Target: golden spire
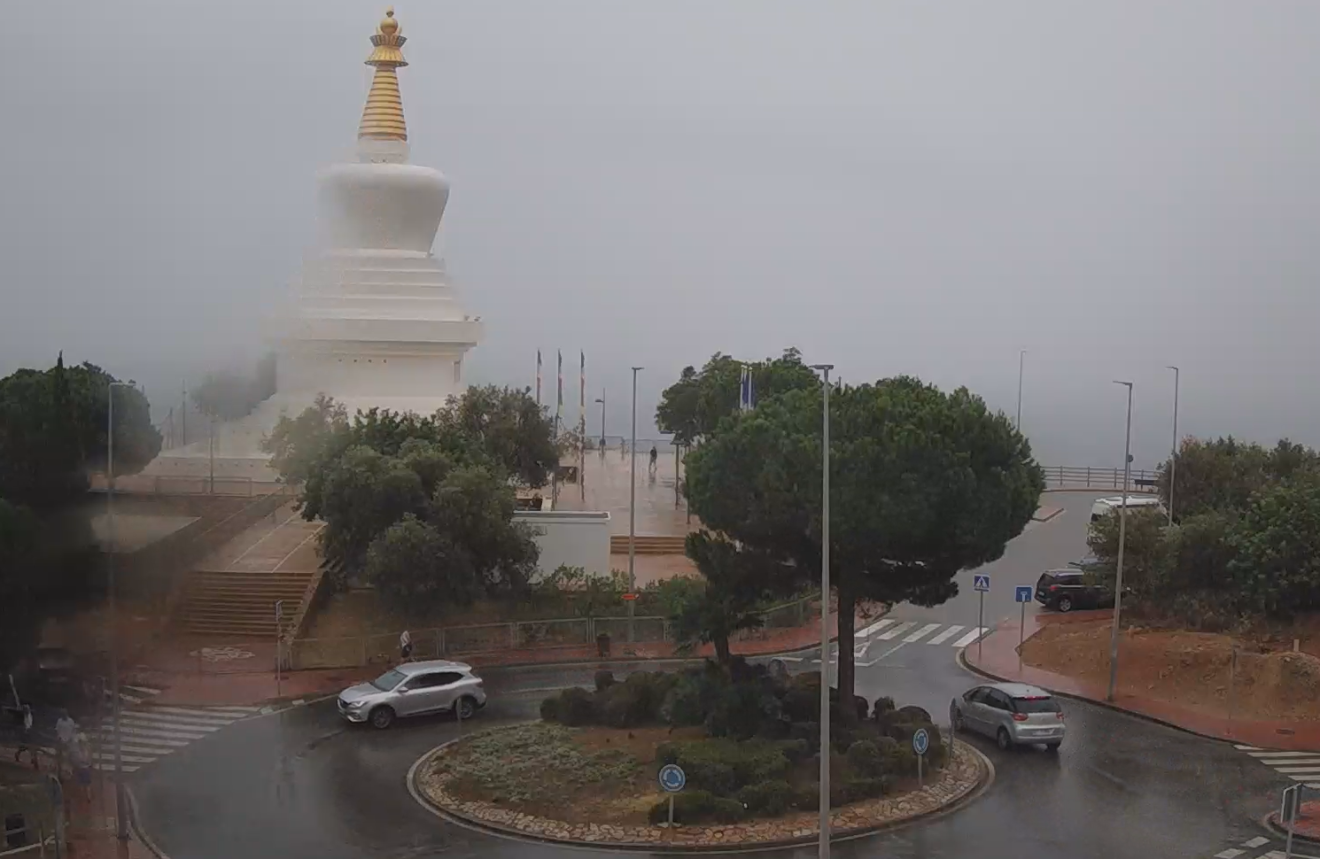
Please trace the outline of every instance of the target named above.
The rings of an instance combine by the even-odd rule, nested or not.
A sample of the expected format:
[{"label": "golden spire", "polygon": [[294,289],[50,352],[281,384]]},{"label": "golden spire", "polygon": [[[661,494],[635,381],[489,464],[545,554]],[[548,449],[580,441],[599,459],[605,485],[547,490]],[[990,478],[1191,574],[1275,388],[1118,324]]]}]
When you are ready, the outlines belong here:
[{"label": "golden spire", "polygon": [[401,35],[398,22],[394,20],[394,11],[392,7],[386,10],[386,17],[380,22],[377,33],[370,38],[375,48],[365,64],[375,67],[374,79],[361,117],[358,139],[408,140],[396,69],[408,65],[400,50],[407,39]]}]

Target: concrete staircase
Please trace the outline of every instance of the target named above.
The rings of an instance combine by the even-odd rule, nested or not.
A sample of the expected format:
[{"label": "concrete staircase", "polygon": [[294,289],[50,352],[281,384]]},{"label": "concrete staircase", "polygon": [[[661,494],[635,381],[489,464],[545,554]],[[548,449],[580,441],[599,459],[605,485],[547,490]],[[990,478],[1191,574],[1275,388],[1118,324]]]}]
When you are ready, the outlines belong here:
[{"label": "concrete staircase", "polygon": [[[635,535],[635,553],[641,555],[683,555],[685,551],[685,536],[659,535]],[[626,555],[629,550],[629,539],[626,535],[612,535],[610,539],[610,553]]]},{"label": "concrete staircase", "polygon": [[317,572],[192,572],[177,616],[179,631],[192,635],[241,640],[274,638],[277,632],[273,605],[278,600],[283,600],[284,627],[303,615],[303,603],[309,599]]}]

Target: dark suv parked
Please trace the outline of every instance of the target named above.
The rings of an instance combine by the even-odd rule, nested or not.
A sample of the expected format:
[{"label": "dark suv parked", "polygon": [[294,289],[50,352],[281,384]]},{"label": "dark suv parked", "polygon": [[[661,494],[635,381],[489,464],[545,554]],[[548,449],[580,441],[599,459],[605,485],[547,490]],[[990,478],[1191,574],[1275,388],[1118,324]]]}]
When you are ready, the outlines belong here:
[{"label": "dark suv parked", "polygon": [[1056,569],[1044,572],[1038,579],[1035,592],[1035,599],[1045,607],[1062,612],[1067,612],[1077,609],[1111,607],[1114,601],[1112,593],[1103,585],[1088,583],[1084,572],[1079,569]]}]

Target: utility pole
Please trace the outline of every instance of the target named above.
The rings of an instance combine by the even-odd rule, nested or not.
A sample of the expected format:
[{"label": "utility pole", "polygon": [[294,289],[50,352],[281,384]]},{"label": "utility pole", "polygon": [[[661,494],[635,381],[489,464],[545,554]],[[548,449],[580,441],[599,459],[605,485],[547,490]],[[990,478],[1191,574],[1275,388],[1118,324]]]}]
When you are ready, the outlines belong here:
[{"label": "utility pole", "polygon": [[602,420],[600,442],[600,450],[603,457],[606,445],[606,391],[603,386],[601,398],[597,398],[595,402],[601,404],[601,412]]},{"label": "utility pole", "polygon": [[[635,578],[635,497],[636,473],[636,413],[637,391],[637,374],[644,367],[634,366],[632,370],[632,404],[630,454],[630,494],[629,517],[629,557],[628,561],[629,595],[636,595]],[[635,640],[635,599],[628,599],[628,641],[632,644]]]},{"label": "utility pole", "polygon": [[1123,591],[1123,573],[1128,499],[1131,463],[1130,445],[1133,383],[1129,381],[1119,381],[1114,382],[1127,388],[1127,416],[1125,436],[1125,458],[1122,503],[1120,509],[1120,526],[1116,566],[1115,603],[1112,621],[1110,649],[1110,671],[1106,699],[1110,702],[1114,701],[1117,673],[1121,610]]},{"label": "utility pole", "polygon": [[830,541],[829,528],[830,472],[830,424],[829,401],[830,389],[829,374],[833,364],[819,364],[811,367],[822,372],[823,385],[822,454],[821,602],[821,659],[819,785],[819,832],[818,859],[830,859],[829,833],[830,825],[830,717],[829,650]]},{"label": "utility pole", "polygon": [[129,387],[128,383],[112,381],[107,386],[108,409],[107,416],[107,458],[106,467],[107,489],[107,538],[106,555],[108,599],[110,672],[111,677],[114,781],[116,816],[116,837],[123,842],[129,839],[126,799],[124,793],[121,730],[121,704],[118,668],[116,576],[115,565],[116,536],[114,504],[115,487],[114,472],[114,397],[116,387]]},{"label": "utility pole", "polygon": [[1173,436],[1170,461],[1170,472],[1168,502],[1168,524],[1172,526],[1174,518],[1174,503],[1176,468],[1176,459],[1178,452],[1178,409],[1180,378],[1180,369],[1176,366],[1170,364],[1167,368],[1173,370],[1175,374],[1175,382],[1173,408]]},{"label": "utility pole", "polygon": [[1019,373],[1017,403],[1017,408],[1015,428],[1021,434],[1022,403],[1024,364],[1026,350],[1020,350],[1019,363]]}]

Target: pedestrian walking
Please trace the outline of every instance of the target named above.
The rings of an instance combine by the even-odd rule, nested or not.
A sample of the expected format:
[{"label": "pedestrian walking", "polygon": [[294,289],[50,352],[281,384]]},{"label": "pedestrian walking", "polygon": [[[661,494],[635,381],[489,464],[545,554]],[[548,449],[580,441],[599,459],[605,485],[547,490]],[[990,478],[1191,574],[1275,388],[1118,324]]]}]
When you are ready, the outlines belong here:
[{"label": "pedestrian walking", "polygon": [[653,445],[649,454],[649,474],[654,475],[657,469],[658,455],[658,449]]},{"label": "pedestrian walking", "polygon": [[[66,709],[60,709],[55,728],[57,740],[57,753],[62,760],[70,760],[71,748],[78,732],[78,726]],[[62,764],[58,764],[60,768],[62,771]]]},{"label": "pedestrian walking", "polygon": [[401,661],[408,661],[411,657],[413,647],[410,634],[406,629],[400,635],[399,642],[401,657]]}]

